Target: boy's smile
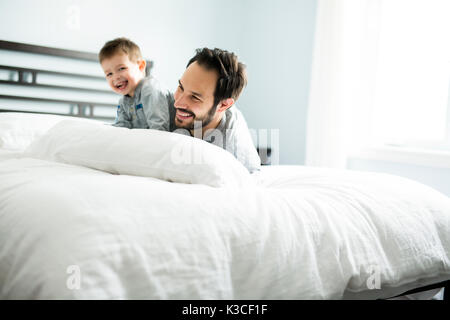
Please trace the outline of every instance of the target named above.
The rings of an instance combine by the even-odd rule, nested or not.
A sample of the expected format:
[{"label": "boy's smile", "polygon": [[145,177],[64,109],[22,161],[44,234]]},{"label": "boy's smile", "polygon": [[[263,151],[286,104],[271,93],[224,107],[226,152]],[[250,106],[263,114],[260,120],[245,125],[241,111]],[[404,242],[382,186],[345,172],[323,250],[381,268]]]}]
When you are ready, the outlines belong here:
[{"label": "boy's smile", "polygon": [[114,83],[114,85],[118,91],[119,91],[123,94],[122,92],[126,91],[126,90],[128,87],[128,82],[126,79],[125,81],[121,81]]},{"label": "boy's smile", "polygon": [[140,81],[144,78],[145,72],[145,60],[139,60],[136,62],[131,61],[126,53],[117,53],[111,57],[103,60],[101,64],[105,74],[108,83],[113,91],[119,94],[124,95],[134,96],[134,92]]}]

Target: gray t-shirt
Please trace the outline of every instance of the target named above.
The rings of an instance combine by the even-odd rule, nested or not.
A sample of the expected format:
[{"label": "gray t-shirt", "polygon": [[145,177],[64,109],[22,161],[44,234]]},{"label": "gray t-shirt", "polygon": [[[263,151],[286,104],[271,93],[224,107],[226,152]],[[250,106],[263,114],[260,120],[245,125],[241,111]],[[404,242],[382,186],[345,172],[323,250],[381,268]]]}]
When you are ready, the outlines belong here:
[{"label": "gray t-shirt", "polygon": [[[260,170],[261,161],[253,142],[251,135],[244,117],[240,111],[234,104],[233,106],[226,110],[221,121],[216,129],[211,129],[206,131],[202,139],[229,151],[239,161],[248,169],[250,173]],[[170,127],[170,131],[179,133],[191,136],[190,131],[185,129],[177,129],[174,123],[175,110],[172,96],[169,105]]]},{"label": "gray t-shirt", "polygon": [[162,87],[158,81],[150,76],[142,79],[136,87],[133,97],[126,95],[119,100],[119,104],[117,108],[117,116],[113,126],[124,127],[131,129],[136,128],[161,130],[168,131],[169,129],[169,105],[171,93]]}]

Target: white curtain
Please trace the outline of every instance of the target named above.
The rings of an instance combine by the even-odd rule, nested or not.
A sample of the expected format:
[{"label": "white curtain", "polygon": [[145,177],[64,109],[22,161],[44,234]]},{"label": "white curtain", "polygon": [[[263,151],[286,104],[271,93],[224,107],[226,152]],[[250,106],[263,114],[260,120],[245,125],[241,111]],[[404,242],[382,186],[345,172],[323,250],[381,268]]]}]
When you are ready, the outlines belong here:
[{"label": "white curtain", "polygon": [[376,67],[376,50],[379,28],[380,0],[319,0],[317,13],[311,84],[307,120],[306,153],[305,165],[340,168],[345,168],[347,156],[351,151],[366,141],[370,135],[370,104],[374,78],[370,76]]}]

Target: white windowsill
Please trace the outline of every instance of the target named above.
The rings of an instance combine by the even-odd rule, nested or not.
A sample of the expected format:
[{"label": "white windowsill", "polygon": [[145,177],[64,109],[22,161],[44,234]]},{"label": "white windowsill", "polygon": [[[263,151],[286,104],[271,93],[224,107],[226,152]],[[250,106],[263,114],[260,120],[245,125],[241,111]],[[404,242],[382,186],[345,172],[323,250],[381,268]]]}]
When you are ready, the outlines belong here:
[{"label": "white windowsill", "polygon": [[384,161],[407,164],[438,168],[450,168],[450,151],[446,151],[425,149],[420,149],[404,147],[378,146],[380,147],[374,147],[366,148],[351,152],[348,157],[349,158]]}]

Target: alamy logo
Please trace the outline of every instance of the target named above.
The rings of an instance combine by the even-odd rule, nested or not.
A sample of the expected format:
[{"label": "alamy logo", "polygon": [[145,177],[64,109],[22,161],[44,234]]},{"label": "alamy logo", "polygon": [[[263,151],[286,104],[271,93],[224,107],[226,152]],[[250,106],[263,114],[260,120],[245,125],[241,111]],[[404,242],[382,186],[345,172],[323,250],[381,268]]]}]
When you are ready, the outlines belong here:
[{"label": "alamy logo", "polygon": [[380,271],[380,267],[376,265],[370,265],[368,271],[370,275],[367,280],[366,283],[367,287],[371,290],[375,289],[379,289],[381,288]]},{"label": "alamy logo", "polygon": [[67,12],[66,10],[67,16],[66,25],[69,30],[79,30],[81,29],[80,16],[80,7],[77,5],[72,5],[68,7],[67,8]]},{"label": "alamy logo", "polygon": [[[238,140],[228,139],[236,133],[230,129],[226,129],[225,132],[217,129],[209,129],[202,133],[202,121],[194,121],[193,137],[201,139],[207,137],[206,141],[210,142],[215,145],[224,149],[235,155],[247,152],[244,148],[249,144],[254,143],[259,146],[259,156],[263,159],[270,157],[272,166],[279,164],[279,129],[257,129],[259,130],[249,129],[250,136],[253,141],[246,141],[244,136],[244,144],[239,144]],[[205,163],[204,154],[201,144],[196,144],[193,140],[189,143],[182,141],[171,150],[171,159],[174,164],[201,164]],[[174,132],[189,136],[191,135],[187,129],[181,128],[177,128]],[[270,147],[270,154],[267,153]],[[244,163],[245,166],[250,163]],[[247,161],[251,160],[248,157]]]},{"label": "alamy logo", "polygon": [[69,275],[66,282],[66,285],[69,290],[79,290],[81,287],[81,270],[79,266],[77,265],[71,265],[67,267],[66,272]]}]

